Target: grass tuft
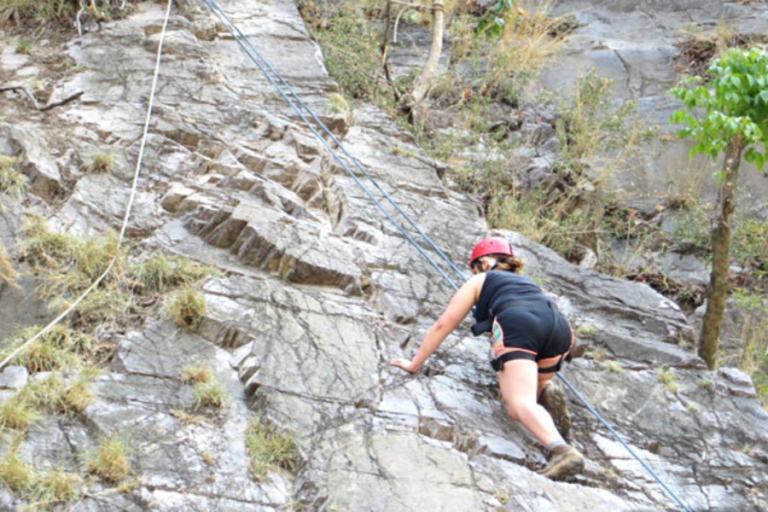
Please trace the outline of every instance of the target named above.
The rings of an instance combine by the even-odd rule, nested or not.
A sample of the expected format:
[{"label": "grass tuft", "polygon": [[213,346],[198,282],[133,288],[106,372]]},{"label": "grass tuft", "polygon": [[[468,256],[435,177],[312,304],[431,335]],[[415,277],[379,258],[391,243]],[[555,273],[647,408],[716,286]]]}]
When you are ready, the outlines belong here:
[{"label": "grass tuft", "polygon": [[18,159],[14,157],[4,155],[0,155],[0,191],[17,200],[21,200],[24,196],[29,186],[29,178],[18,170]]},{"label": "grass tuft", "polygon": [[678,378],[670,368],[666,367],[661,367],[657,372],[657,376],[660,382],[665,386],[667,390],[673,393],[676,393],[680,391],[680,383]]},{"label": "grass tuft", "polygon": [[200,264],[182,256],[173,255],[169,256],[163,253],[155,253],[143,262],[132,265],[131,273],[143,291],[154,293],[163,293],[175,287],[193,284],[212,275],[216,275],[216,270],[209,266]]},{"label": "grass tuft", "polygon": [[343,95],[339,94],[334,94],[329,97],[327,105],[327,110],[333,113],[345,115],[351,111],[350,105]]},{"label": "grass tuft", "polygon": [[21,494],[26,493],[32,490],[35,484],[35,474],[33,466],[23,461],[18,457],[16,447],[0,461],[0,481],[13,492]]},{"label": "grass tuft", "polygon": [[40,216],[30,216],[25,227],[27,238],[24,244],[24,252],[28,260],[38,272],[38,293],[44,299],[54,299],[53,306],[64,308],[83,293],[108,268],[112,257],[116,259],[111,271],[100,284],[78,307],[73,325],[77,326],[119,323],[131,309],[134,303],[126,273],[128,249],[124,246],[118,246],[118,235],[112,232],[99,237],[80,238],[52,231]]},{"label": "grass tuft", "polygon": [[197,365],[192,365],[185,367],[182,373],[182,381],[188,383],[203,383],[212,381],[214,378],[210,368],[206,363],[201,363]]},{"label": "grass tuft", "polygon": [[5,281],[15,288],[19,286],[16,283],[19,275],[14,267],[13,262],[1,240],[0,242],[0,280]]},{"label": "grass tuft", "polygon": [[229,398],[226,387],[222,383],[214,379],[203,382],[197,382],[194,388],[195,404],[195,408],[200,409],[221,409],[227,403]]},{"label": "grass tuft", "polygon": [[187,287],[175,293],[171,298],[167,305],[167,309],[175,322],[178,326],[187,331],[195,331],[200,325],[206,314],[207,310],[205,299],[203,295],[193,288]]},{"label": "grass tuft", "polygon": [[269,471],[280,469],[296,471],[299,461],[299,455],[298,448],[294,439],[259,415],[253,415],[249,420],[246,436],[246,447],[251,458],[250,470],[253,478],[259,481],[263,480]]},{"label": "grass tuft", "polygon": [[115,169],[117,160],[114,155],[107,153],[96,153],[91,155],[87,158],[87,162],[85,166],[85,171],[92,173],[112,173]]},{"label": "grass tuft", "polygon": [[31,425],[42,417],[36,408],[33,399],[29,395],[22,392],[19,392],[0,407],[0,430],[7,430],[26,431]]},{"label": "grass tuft", "polygon": [[95,373],[93,370],[82,372],[78,377],[65,381],[61,374],[54,372],[47,380],[31,383],[21,392],[29,396],[30,402],[39,410],[51,413],[68,414],[80,413],[96,399],[88,387]]},{"label": "grass tuft", "polygon": [[54,470],[41,475],[36,475],[34,489],[26,497],[32,507],[36,510],[42,510],[46,509],[50,506],[76,500],[81,497],[84,480],[79,475],[61,470]]},{"label": "grass tuft", "polygon": [[[89,355],[96,342],[92,337],[59,324],[41,336],[26,349],[16,357],[16,364],[26,367],[30,373],[78,368],[81,366],[81,361],[76,355]],[[8,343],[8,347],[1,353],[9,353],[41,331],[42,326],[33,326],[24,329]]]},{"label": "grass tuft", "polygon": [[96,451],[92,454],[88,463],[88,471],[100,477],[110,483],[118,483],[127,478],[130,472],[130,465],[128,455],[128,450],[126,442],[118,436],[111,437],[102,439]]}]

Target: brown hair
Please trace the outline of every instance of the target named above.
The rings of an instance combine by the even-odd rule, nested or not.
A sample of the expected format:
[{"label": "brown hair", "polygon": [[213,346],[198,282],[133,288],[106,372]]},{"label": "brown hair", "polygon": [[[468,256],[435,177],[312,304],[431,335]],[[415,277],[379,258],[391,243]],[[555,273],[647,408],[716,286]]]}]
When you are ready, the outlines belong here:
[{"label": "brown hair", "polygon": [[491,257],[495,259],[496,263],[493,268],[493,270],[508,271],[519,274],[522,274],[524,264],[521,259],[513,256],[500,254],[490,254],[477,259],[472,263],[472,267],[482,271],[482,259],[486,257]]}]

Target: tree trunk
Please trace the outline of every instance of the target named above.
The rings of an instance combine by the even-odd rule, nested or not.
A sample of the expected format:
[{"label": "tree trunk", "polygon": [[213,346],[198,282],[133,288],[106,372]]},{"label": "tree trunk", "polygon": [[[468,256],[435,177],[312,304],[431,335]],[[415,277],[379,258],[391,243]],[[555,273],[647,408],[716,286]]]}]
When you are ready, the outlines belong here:
[{"label": "tree trunk", "polygon": [[444,0],[432,0],[433,23],[432,40],[429,54],[427,60],[414,84],[413,90],[408,99],[408,105],[412,111],[424,98],[432,85],[433,79],[436,73],[439,61],[442,51],[444,27]]},{"label": "tree trunk", "polygon": [[711,240],[713,260],[710,281],[707,291],[707,307],[704,317],[698,353],[706,362],[709,369],[714,369],[716,355],[727,295],[731,238],[730,217],[735,208],[735,193],[743,146],[743,136],[735,136],[728,145],[723,166],[723,176],[718,192],[718,215],[711,234]]}]

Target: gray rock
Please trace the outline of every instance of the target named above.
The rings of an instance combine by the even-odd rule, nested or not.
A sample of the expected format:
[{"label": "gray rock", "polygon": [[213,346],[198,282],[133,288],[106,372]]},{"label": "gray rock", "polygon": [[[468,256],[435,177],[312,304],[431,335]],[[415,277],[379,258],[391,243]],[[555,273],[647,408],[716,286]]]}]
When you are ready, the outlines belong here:
[{"label": "gray rock", "polygon": [[15,366],[7,366],[1,374],[0,372],[0,388],[11,389],[20,389],[26,386],[29,374],[25,367]]},{"label": "gray rock", "polygon": [[60,191],[62,186],[62,177],[55,159],[48,153],[46,144],[42,138],[43,134],[39,133],[35,127],[29,124],[14,126],[10,132],[10,136],[19,148],[19,155],[21,171],[28,176],[31,184],[30,191],[48,201],[52,200]]}]

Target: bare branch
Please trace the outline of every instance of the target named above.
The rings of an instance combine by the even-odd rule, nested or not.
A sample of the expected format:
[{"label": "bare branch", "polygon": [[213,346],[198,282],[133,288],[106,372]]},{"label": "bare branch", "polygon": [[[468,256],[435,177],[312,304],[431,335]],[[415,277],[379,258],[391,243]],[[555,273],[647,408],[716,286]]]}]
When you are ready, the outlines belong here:
[{"label": "bare branch", "polygon": [[84,94],[84,91],[79,91],[61,100],[47,104],[38,110],[42,111],[46,111],[56,107],[64,105],[78,98]]},{"label": "bare branch", "polygon": [[35,96],[30,92],[28,88],[20,85],[10,85],[8,86],[0,86],[0,93],[5,92],[16,92],[20,91],[26,94],[29,99],[37,110],[43,112],[59,106],[64,105],[78,98],[83,95],[83,91],[76,92],[61,100],[54,102],[50,102],[44,105],[40,105]]}]

